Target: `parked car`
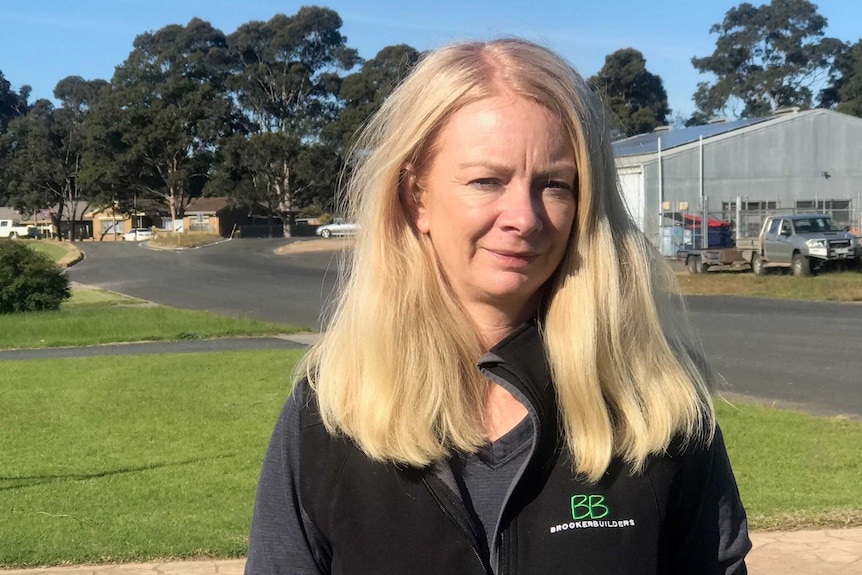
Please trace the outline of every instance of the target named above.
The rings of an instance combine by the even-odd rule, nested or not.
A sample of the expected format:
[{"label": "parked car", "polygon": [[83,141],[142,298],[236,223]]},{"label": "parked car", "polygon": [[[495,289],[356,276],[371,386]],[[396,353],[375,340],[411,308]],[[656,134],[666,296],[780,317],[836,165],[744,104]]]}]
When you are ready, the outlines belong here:
[{"label": "parked car", "polygon": [[137,228],[125,233],[122,237],[124,241],[140,241],[152,239],[154,236],[152,231],[148,228]]},{"label": "parked car", "polygon": [[346,222],[335,222],[319,226],[315,231],[316,235],[326,238],[333,236],[355,235],[358,230],[358,224]]}]

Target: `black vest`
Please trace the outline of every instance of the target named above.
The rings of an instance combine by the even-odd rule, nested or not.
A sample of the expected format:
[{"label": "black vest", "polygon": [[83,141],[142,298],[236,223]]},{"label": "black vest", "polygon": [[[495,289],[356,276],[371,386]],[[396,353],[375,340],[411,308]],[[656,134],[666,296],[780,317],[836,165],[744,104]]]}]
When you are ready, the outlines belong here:
[{"label": "black vest", "polygon": [[[528,466],[505,505],[503,519],[495,542],[499,574],[542,575],[565,573],[599,575],[633,575],[726,573],[718,561],[718,507],[705,502],[713,464],[713,447],[651,459],[643,474],[631,475],[627,466],[616,459],[598,484],[587,484],[572,473],[571,461],[559,440],[555,399],[536,326],[531,324],[514,332],[479,363],[489,375],[509,381],[529,400],[531,410],[538,415],[540,430],[537,446],[530,454]],[[330,436],[322,426],[313,401],[302,412],[300,494],[303,507],[328,546],[331,574],[491,574],[490,559],[479,551],[481,534],[471,521],[455,488],[446,461],[423,470],[371,461],[350,441]]]}]

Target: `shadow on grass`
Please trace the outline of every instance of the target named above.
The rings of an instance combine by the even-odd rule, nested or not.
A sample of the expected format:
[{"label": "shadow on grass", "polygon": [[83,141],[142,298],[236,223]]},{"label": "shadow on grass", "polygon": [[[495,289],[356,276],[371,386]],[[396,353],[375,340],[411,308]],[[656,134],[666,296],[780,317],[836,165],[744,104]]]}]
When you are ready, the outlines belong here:
[{"label": "shadow on grass", "polygon": [[177,462],[163,463],[156,463],[144,466],[130,467],[122,467],[117,469],[91,473],[30,476],[6,477],[0,476],[0,491],[27,488],[41,485],[71,481],[78,481],[103,478],[118,475],[155,470],[172,467],[179,467],[202,462],[235,457],[235,455],[217,455],[217,456],[197,458]]}]

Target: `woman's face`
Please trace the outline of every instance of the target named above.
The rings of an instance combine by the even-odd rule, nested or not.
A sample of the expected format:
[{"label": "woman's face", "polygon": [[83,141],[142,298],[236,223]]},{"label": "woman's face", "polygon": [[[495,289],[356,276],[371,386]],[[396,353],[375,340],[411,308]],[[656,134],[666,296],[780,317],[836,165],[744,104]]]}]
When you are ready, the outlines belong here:
[{"label": "woman's face", "polygon": [[457,298],[469,313],[489,305],[520,321],[534,313],[539,290],[557,268],[567,247],[577,208],[575,184],[577,173],[573,149],[558,118],[542,106],[514,95],[504,95],[473,102],[453,114],[438,136],[430,166],[418,181],[416,223],[418,230],[430,236],[441,267]]}]

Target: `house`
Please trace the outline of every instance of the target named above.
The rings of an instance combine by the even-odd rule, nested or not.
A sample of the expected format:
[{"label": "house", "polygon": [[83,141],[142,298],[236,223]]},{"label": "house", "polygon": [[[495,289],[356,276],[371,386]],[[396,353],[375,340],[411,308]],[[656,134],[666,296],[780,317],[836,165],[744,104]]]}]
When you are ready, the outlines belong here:
[{"label": "house", "polygon": [[841,226],[859,226],[862,215],[862,119],[828,110],[801,111],[793,108],[780,111],[773,116],[712,123],[707,125],[639,135],[613,143],[621,189],[632,216],[648,237],[668,256],[676,252],[675,238],[680,238],[681,214],[690,214],[730,223],[737,237],[756,235],[766,214],[809,212],[827,212]]},{"label": "house", "polygon": [[249,222],[248,209],[234,206],[230,202],[228,198],[222,197],[199,197],[191,200],[184,211],[183,224],[183,230],[193,232],[212,232],[224,237],[230,237],[237,228]]},{"label": "house", "polygon": [[165,210],[164,206],[158,201],[150,199],[134,199],[131,208],[124,209],[110,205],[91,209],[85,215],[91,219],[94,233],[93,238],[100,241],[109,240],[122,240],[122,235],[134,229],[157,227],[162,221]]}]

